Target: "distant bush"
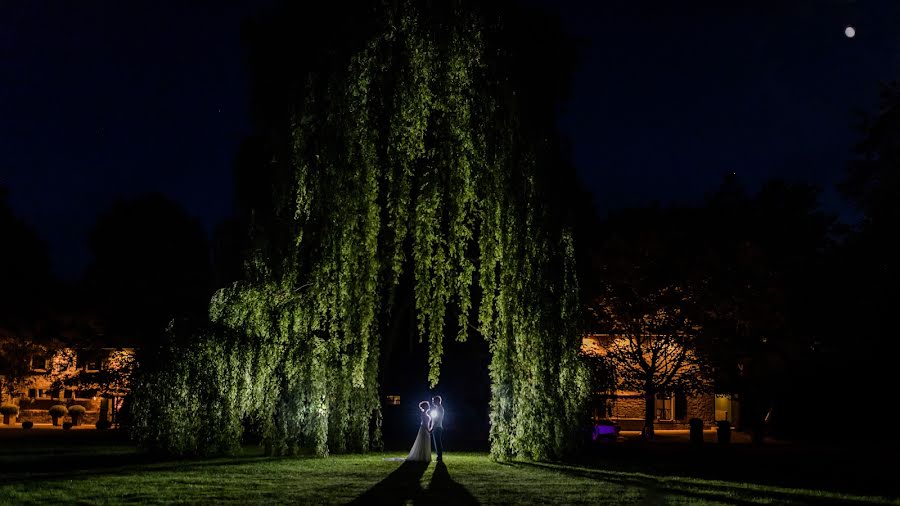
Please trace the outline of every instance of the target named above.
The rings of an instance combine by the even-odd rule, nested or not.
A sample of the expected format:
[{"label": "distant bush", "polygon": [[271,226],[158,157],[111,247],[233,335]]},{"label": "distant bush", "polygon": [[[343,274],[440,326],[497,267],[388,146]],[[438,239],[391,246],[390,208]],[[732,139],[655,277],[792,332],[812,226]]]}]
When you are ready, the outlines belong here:
[{"label": "distant bush", "polygon": [[717,439],[718,443],[722,444],[726,444],[730,443],[731,437],[731,423],[727,421],[723,420],[717,422]]},{"label": "distant bush", "polygon": [[4,404],[0,406],[0,412],[3,416],[3,424],[10,424],[10,417],[17,415],[19,410],[17,406],[13,404]]},{"label": "distant bush", "polygon": [[22,422],[22,428],[27,430],[28,429],[32,429],[33,427],[33,422],[31,421],[24,421],[26,422]]},{"label": "distant bush", "polygon": [[63,430],[70,430],[73,426],[74,425],[70,422],[64,422],[62,426]]},{"label": "distant bush", "polygon": [[72,420],[73,425],[79,425],[79,421],[84,415],[86,410],[83,406],[79,405],[73,405],[68,408],[68,413]]},{"label": "distant bush", "polygon": [[64,417],[68,412],[67,406],[61,405],[55,405],[48,408],[48,413],[53,417]]},{"label": "distant bush", "polygon": [[104,430],[108,429],[111,425],[109,421],[104,419],[100,419],[96,424],[96,429],[100,430]]},{"label": "distant bush", "polygon": [[689,432],[690,442],[693,444],[703,444],[703,420],[699,418],[691,418],[689,421],[689,425],[690,429]]}]

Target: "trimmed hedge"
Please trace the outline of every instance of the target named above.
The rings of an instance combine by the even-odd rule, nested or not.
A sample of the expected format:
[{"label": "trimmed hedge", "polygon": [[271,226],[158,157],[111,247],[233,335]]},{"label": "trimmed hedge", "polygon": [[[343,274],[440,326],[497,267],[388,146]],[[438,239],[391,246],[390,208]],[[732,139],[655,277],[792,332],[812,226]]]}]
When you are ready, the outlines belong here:
[{"label": "trimmed hedge", "polygon": [[68,412],[68,408],[64,405],[55,405],[48,408],[48,413],[53,417],[64,417]]}]

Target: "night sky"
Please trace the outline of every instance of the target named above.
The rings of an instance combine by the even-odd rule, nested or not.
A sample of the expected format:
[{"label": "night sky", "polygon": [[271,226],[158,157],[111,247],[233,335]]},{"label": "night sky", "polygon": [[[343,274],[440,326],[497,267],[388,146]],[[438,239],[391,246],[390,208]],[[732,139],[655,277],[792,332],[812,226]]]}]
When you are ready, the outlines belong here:
[{"label": "night sky", "polygon": [[[854,128],[863,112],[875,112],[879,82],[900,77],[900,2],[865,0],[709,2],[558,2],[532,0],[560,17],[573,36],[581,41],[582,63],[559,121],[578,171],[601,212],[650,202],[695,204],[733,171],[751,188],[774,176],[825,187],[823,206],[850,221],[852,214],[833,189],[860,134]],[[236,2],[200,2],[52,2],[0,1],[0,185],[8,187],[13,208],[49,243],[58,272],[71,280],[79,276],[88,260],[86,238],[98,214],[118,199],[157,190],[175,199],[210,230],[232,211],[232,164],[238,144],[249,131],[241,22],[259,8]],[[856,28],[854,39],[843,35],[847,24]]]}]

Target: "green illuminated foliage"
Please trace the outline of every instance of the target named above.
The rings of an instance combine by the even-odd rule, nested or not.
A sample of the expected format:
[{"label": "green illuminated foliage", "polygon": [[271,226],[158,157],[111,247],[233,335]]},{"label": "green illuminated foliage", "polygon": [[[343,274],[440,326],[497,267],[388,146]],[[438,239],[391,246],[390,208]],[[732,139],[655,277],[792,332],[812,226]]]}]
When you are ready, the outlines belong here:
[{"label": "green illuminated foliage", "polygon": [[411,275],[418,336],[428,347],[429,385],[439,384],[445,334],[461,341],[476,333],[488,341],[492,355],[491,441],[494,458],[554,458],[569,451],[588,383],[586,370],[578,359],[580,337],[574,324],[578,310],[573,244],[566,221],[554,143],[550,141],[555,97],[523,92],[534,79],[516,45],[523,34],[508,29],[497,7],[458,1],[435,7],[410,0],[386,3],[375,9],[378,29],[366,31],[363,40],[328,55],[327,64],[300,72],[291,95],[290,135],[280,134],[286,149],[274,149],[276,166],[269,220],[254,222],[257,244],[249,259],[247,280],[220,290],[212,300],[210,318],[236,336],[193,340],[175,359],[170,380],[157,380],[154,389],[180,384],[170,406],[152,415],[155,403],[137,404],[146,418],[163,417],[171,428],[144,440],[171,450],[207,448],[222,452],[236,447],[242,418],[257,420],[271,453],[362,451],[379,444],[378,362],[384,315],[390,314],[403,274]]}]

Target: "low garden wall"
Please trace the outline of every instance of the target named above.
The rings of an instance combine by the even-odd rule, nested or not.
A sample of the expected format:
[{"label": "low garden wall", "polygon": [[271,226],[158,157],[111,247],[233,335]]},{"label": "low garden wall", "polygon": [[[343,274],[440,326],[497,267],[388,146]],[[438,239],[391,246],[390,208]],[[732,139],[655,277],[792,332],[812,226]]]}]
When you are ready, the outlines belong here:
[{"label": "low garden wall", "polygon": [[[30,421],[36,424],[48,424],[52,423],[52,419],[47,410],[34,410],[28,409],[20,411],[14,423],[19,424],[26,421]],[[79,425],[94,425],[99,419],[100,411],[87,411],[79,420]],[[72,421],[68,415],[58,420],[59,425],[67,421]],[[11,425],[13,422],[13,417],[10,417]]]}]

